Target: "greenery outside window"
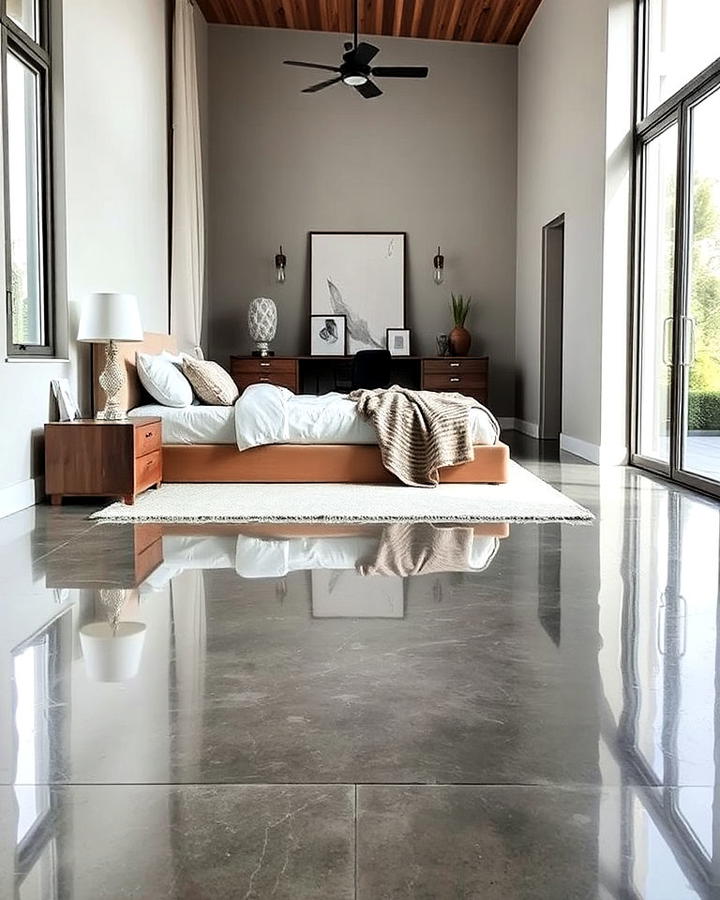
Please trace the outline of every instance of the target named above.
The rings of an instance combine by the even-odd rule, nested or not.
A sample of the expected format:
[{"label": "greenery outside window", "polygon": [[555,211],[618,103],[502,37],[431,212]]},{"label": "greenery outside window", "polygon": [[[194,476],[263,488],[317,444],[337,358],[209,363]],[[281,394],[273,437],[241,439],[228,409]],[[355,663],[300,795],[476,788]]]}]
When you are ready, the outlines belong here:
[{"label": "greenery outside window", "polygon": [[4,208],[7,326],[7,351],[9,356],[53,356],[55,332],[52,300],[53,290],[51,147],[49,21],[48,0],[0,0],[0,45],[2,60],[2,128],[4,144]]}]

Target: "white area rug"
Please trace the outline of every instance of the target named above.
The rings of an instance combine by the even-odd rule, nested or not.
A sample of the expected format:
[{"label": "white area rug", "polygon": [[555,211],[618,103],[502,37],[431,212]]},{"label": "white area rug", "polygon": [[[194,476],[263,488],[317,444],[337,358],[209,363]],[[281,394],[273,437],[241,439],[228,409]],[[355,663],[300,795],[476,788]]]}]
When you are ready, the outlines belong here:
[{"label": "white area rug", "polygon": [[117,522],[297,522],[301,521],[358,522],[427,521],[431,522],[536,521],[586,521],[594,518],[590,512],[517,464],[511,462],[511,478],[506,485],[448,484],[432,489],[414,488],[396,485],[292,484],[169,484],[142,494],[131,507],[117,502],[94,514],[91,518]]}]

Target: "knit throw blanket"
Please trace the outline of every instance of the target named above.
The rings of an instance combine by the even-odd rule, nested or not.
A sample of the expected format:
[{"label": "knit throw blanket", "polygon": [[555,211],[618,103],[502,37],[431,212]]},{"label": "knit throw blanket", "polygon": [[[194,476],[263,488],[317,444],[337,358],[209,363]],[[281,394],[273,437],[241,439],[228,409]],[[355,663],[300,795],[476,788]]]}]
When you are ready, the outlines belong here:
[{"label": "knit throw blanket", "polygon": [[376,432],[384,466],[408,486],[435,487],[439,484],[439,468],[453,466],[473,460],[474,455],[468,411],[474,407],[483,408],[477,400],[459,394],[410,390],[396,385],[387,389],[357,390],[349,394],[349,399],[356,402],[358,413],[372,424]]},{"label": "knit throw blanket", "polygon": [[395,523],[385,526],[375,559],[360,563],[357,568],[362,575],[389,575],[410,576],[463,571],[468,568],[474,534],[472,527],[456,526],[437,526],[430,523]]}]

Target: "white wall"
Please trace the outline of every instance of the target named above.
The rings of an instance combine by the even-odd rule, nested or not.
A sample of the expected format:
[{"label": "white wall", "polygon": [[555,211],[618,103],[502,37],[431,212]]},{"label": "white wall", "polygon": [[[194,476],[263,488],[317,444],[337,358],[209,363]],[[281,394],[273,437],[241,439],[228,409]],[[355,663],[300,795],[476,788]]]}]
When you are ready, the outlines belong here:
[{"label": "white wall", "polygon": [[[560,214],[565,214],[565,294],[562,446],[594,461],[619,461],[624,454],[626,409],[628,242],[632,51],[632,0],[544,0],[520,44],[518,83],[518,203],[516,312],[517,416],[533,429],[539,422],[540,382],[541,262],[542,227]],[[612,40],[608,46],[608,18]]]},{"label": "white wall", "polygon": [[[64,118],[56,129],[58,185],[66,191],[65,207],[61,201],[58,234],[66,233],[67,254],[61,245],[57,298],[61,354],[70,357],[70,362],[5,362],[5,316],[0,325],[0,414],[5,425],[0,434],[0,516],[33,503],[41,487],[42,457],[42,427],[51,414],[50,379],[67,376],[82,400],[88,395],[87,349],[78,354],[72,337],[78,316],[74,302],[95,289],[134,292],[138,297],[146,330],[168,330],[166,21],[164,0],[63,0],[63,41],[56,54],[59,93],[64,97]],[[61,59],[64,54],[64,92]]]}]

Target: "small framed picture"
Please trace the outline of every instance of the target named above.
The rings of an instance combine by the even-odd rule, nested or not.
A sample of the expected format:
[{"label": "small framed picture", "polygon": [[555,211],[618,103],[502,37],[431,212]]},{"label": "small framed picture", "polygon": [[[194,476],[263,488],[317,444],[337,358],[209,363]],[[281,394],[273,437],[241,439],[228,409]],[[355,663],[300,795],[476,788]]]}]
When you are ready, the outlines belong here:
[{"label": "small framed picture", "polygon": [[65,378],[51,380],[51,387],[58,406],[59,417],[60,421],[72,421],[80,417],[80,410],[70,388],[69,381]]},{"label": "small framed picture", "polygon": [[310,316],[311,324],[311,345],[310,350],[311,356],[346,356],[346,315],[326,314],[314,314]]},{"label": "small framed picture", "polygon": [[386,332],[387,338],[387,348],[392,356],[410,356],[410,329],[388,328]]}]

